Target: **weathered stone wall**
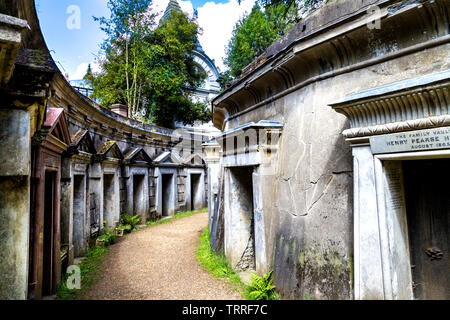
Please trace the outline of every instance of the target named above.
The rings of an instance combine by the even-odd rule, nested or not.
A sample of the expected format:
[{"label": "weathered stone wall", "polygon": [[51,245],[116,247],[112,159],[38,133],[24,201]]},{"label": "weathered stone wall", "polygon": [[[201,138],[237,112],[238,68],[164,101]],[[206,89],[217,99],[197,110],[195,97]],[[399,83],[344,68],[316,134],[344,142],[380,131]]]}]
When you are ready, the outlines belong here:
[{"label": "weathered stone wall", "polygon": [[[277,171],[272,178],[267,178],[275,187],[263,190],[263,201],[267,254],[271,259],[268,267],[274,270],[275,284],[285,299],[351,299],[353,295],[353,168],[351,150],[341,134],[349,125],[345,117],[335,112],[328,105],[352,93],[409,78],[448,69],[450,65],[448,37],[448,1],[412,1],[375,1],[382,9],[381,29],[368,29],[363,19],[369,2],[336,1],[300,24],[287,36],[269,48],[265,59],[259,60],[229,89],[213,101],[215,124],[220,129],[229,130],[253,121],[268,120],[279,121],[284,125],[277,158]],[[322,14],[333,19],[319,24]]]},{"label": "weathered stone wall", "polygon": [[[67,139],[62,143],[58,137],[51,137],[51,143],[56,144],[62,157],[54,167],[61,167],[62,179],[57,179],[57,186],[61,185],[55,192],[55,216],[58,220],[61,213],[61,245],[68,247],[69,263],[74,259],[73,242],[77,244],[77,254],[82,254],[85,248],[81,248],[91,234],[98,235],[99,228],[105,218],[111,226],[119,221],[120,214],[130,207],[129,189],[124,171],[130,165],[122,157],[127,153],[141,148],[146,155],[144,165],[148,171],[148,190],[145,194],[149,219],[158,218],[156,198],[158,183],[154,175],[158,165],[152,161],[161,154],[172,151],[179,140],[170,129],[140,123],[102,108],[73,89],[58,69],[51,57],[40,30],[34,0],[4,1],[0,5],[0,12],[9,16],[0,18],[0,51],[4,53],[0,58],[0,123],[0,142],[2,146],[0,173],[0,245],[1,249],[0,270],[0,298],[11,299],[39,298],[42,274],[42,264],[34,264],[29,270],[29,257],[34,245],[29,242],[30,237],[35,236],[34,242],[39,243],[38,233],[30,235],[30,209],[35,205],[30,190],[33,184],[32,175],[42,169],[34,156],[30,153],[32,141],[39,145],[47,135],[41,130],[48,108],[64,109],[64,123],[68,126]],[[78,165],[74,159],[79,150],[78,146],[71,145],[71,137],[86,129],[93,144],[92,150],[83,150],[84,173],[73,169]],[[179,173],[173,198],[177,201],[175,211],[186,209],[183,170],[191,165],[182,161],[170,164]],[[109,188],[114,194],[104,193],[105,174],[116,174]],[[74,174],[84,174],[84,183],[74,191]],[[105,145],[114,145],[114,157],[108,157],[102,150]],[[59,260],[55,265],[56,283],[60,280]],[[55,229],[55,246],[59,246],[59,224]],[[78,216],[74,221],[74,204],[77,214],[81,213],[85,217]],[[38,295],[33,296],[34,286]],[[28,283],[29,274],[32,283]]]}]

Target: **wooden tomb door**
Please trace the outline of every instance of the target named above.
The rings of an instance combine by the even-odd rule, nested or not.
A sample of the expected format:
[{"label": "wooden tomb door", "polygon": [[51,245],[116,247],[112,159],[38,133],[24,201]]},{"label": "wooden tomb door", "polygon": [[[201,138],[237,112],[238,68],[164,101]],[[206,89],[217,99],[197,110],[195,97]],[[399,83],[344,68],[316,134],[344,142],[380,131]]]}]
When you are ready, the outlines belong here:
[{"label": "wooden tomb door", "polygon": [[406,203],[408,225],[414,297],[418,299],[450,299],[449,231],[450,195],[450,159],[403,161]]}]

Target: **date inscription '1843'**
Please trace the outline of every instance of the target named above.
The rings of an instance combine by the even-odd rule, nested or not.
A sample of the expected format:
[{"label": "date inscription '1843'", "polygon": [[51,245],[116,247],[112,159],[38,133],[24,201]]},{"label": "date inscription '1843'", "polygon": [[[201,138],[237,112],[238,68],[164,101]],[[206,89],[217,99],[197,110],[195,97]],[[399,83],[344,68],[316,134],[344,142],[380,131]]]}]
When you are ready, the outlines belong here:
[{"label": "date inscription '1843'", "polygon": [[391,153],[402,152],[427,150],[444,149],[450,149],[450,127],[442,127],[444,128],[429,129],[399,133],[376,136],[370,137],[370,143],[373,154]]}]

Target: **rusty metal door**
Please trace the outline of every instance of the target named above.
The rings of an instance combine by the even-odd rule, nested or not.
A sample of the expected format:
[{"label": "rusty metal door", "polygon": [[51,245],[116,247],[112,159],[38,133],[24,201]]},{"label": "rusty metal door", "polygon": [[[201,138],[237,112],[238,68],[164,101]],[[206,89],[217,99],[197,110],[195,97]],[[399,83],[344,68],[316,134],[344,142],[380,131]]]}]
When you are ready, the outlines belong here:
[{"label": "rusty metal door", "polygon": [[450,159],[438,159],[434,160],[403,161],[404,172],[405,190],[409,237],[414,297],[418,299],[450,299],[449,231],[450,195]]}]

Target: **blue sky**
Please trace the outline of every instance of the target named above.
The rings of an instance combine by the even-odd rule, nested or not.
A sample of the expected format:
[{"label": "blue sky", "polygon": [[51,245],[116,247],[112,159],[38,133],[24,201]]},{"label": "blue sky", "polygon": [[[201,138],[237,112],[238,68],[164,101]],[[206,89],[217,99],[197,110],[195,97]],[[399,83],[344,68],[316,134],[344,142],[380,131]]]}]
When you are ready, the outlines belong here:
[{"label": "blue sky", "polygon": [[[84,74],[88,64],[93,64],[95,71],[95,60],[99,55],[99,49],[105,35],[100,29],[98,23],[93,20],[92,16],[108,16],[107,0],[36,0],[36,6],[42,32],[54,59],[63,73],[68,73],[71,80],[78,80]],[[220,70],[224,69],[222,61],[224,54],[224,48],[230,37],[233,26],[239,18],[251,9],[255,0],[243,0],[240,5],[234,0],[192,0],[184,1],[178,0],[183,10],[191,14],[194,8],[198,10],[198,22],[203,31],[199,39],[205,51],[216,63]],[[154,10],[160,12],[164,10],[169,0],[154,0]],[[75,11],[67,11],[73,4],[79,8],[79,29],[74,15],[78,16]]]}]

